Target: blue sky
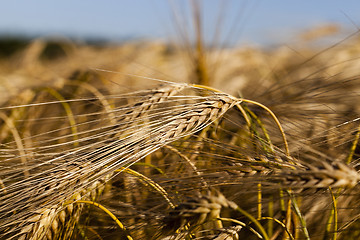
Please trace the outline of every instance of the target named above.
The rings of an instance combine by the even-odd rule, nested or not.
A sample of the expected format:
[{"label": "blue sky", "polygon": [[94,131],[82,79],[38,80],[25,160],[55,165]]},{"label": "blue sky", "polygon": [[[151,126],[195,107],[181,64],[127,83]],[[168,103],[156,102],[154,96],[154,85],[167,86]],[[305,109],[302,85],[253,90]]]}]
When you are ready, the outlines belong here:
[{"label": "blue sky", "polygon": [[[190,19],[185,12],[187,0],[110,0],[106,1],[84,0],[63,0],[59,1],[39,0],[11,0],[1,2],[0,17],[0,34],[8,34],[43,35],[47,36],[56,35],[66,35],[78,38],[88,37],[109,39],[113,40],[132,37],[160,38],[169,39],[174,35],[174,15],[172,9],[176,9],[177,14],[182,15],[181,26],[191,25]],[[360,0],[303,0],[299,1],[285,0],[203,0],[202,4],[205,22],[204,27],[205,35],[209,40],[214,35],[217,17],[223,8],[224,16],[220,35],[234,42],[256,42],[261,43],[266,42],[288,40],[301,30],[327,23],[338,23],[353,32],[357,30],[356,25],[360,27]]]}]

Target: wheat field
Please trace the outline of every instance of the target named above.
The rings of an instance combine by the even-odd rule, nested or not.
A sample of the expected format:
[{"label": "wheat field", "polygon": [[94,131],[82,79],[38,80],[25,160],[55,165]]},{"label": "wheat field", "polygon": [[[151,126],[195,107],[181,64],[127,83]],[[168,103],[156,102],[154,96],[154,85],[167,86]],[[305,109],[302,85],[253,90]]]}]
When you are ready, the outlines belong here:
[{"label": "wheat field", "polygon": [[246,47],[211,49],[197,45],[191,50],[161,42],[131,42],[121,45],[77,43],[66,39],[36,39],[26,43],[8,39],[1,49],[10,49],[8,44],[15,46],[12,51],[1,51],[0,58],[0,147],[0,239],[169,239],[213,239],[220,240],[243,239],[344,239],[358,239],[360,235],[359,153],[360,121],[360,37],[355,33],[343,41],[326,48],[304,44],[296,50],[285,47],[266,49]]}]

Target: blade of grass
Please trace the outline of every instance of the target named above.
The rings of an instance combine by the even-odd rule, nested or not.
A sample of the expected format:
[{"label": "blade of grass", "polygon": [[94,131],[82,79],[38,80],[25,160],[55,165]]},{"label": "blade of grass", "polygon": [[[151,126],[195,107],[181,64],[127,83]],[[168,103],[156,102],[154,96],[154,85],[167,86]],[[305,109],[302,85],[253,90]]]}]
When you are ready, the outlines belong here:
[{"label": "blade of grass", "polygon": [[[123,224],[121,223],[117,217],[106,208],[100,204],[96,202],[83,200],[78,200],[74,203],[78,203],[89,204],[95,206],[101,209],[102,210],[112,218],[117,224],[121,230],[125,232],[127,231]],[[129,240],[133,240],[133,238],[128,234],[126,234],[127,239]]]},{"label": "blade of grass", "polygon": [[302,215],[298,205],[297,202],[296,198],[293,196],[290,190],[287,191],[287,192],[291,198],[291,203],[293,208],[295,212],[295,213],[300,221],[301,227],[306,239],[309,240],[310,240],[310,236],[308,231],[307,228],[305,219]]},{"label": "blade of grass", "polygon": [[259,230],[261,234],[265,240],[269,240],[269,238],[265,230],[259,221],[254,217],[246,211],[239,207],[237,207],[236,210],[240,212],[240,213],[246,217],[252,222],[255,224],[255,225]]}]

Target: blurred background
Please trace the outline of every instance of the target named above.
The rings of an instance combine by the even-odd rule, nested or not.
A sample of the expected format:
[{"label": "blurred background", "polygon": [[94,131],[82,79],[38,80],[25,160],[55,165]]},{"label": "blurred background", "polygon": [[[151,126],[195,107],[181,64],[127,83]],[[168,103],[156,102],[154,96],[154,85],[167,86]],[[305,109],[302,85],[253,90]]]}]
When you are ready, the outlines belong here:
[{"label": "blurred background", "polygon": [[[0,28],[0,92],[3,102],[27,88],[48,85],[60,87],[68,80],[75,79],[99,84],[101,88],[107,81],[99,81],[100,77],[130,89],[146,88],[150,80],[131,75],[181,82],[194,82],[215,87],[232,94],[237,94],[249,82],[259,81],[263,85],[270,80],[276,82],[289,71],[320,52],[324,52],[310,63],[307,70],[292,77],[299,79],[322,68],[331,59],[336,64],[357,56],[359,44],[357,31],[360,27],[360,2],[355,0],[342,1],[332,0],[302,1],[271,0],[205,0],[125,0],[117,1],[71,0],[53,1],[38,0],[30,1],[1,1]],[[338,43],[343,49],[334,49],[335,53],[326,49]],[[353,64],[346,74],[357,72],[358,66]],[[333,73],[346,72],[343,67],[335,69]]]},{"label": "blurred background", "polygon": [[[69,0],[57,1],[36,0],[32,1],[20,0],[16,1],[1,1],[0,36],[5,37],[11,36],[30,38],[48,36],[64,36],[79,40],[121,42],[125,40],[142,39],[163,39],[167,40],[177,38],[178,31],[174,27],[175,21],[183,27],[192,25],[191,12],[189,8],[189,1],[181,0],[159,0],[155,1],[141,0],[110,0],[106,1],[84,0],[73,1]],[[230,0],[207,0],[202,2],[201,7],[203,13],[203,31],[207,41],[213,38],[215,34],[223,36],[222,42],[228,45],[241,44],[251,44],[266,45],[288,43],[298,39],[297,33],[312,28],[332,25],[341,28],[340,34],[344,35],[356,31],[360,23],[360,2],[356,0],[339,1],[335,0],[300,1],[274,0],[270,1],[262,0],[242,1]]]}]

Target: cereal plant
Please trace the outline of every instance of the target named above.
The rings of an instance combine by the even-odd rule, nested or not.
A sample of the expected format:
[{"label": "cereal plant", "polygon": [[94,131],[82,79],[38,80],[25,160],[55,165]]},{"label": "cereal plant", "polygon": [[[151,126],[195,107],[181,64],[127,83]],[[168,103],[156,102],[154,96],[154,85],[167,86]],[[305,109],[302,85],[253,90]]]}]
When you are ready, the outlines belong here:
[{"label": "cereal plant", "polygon": [[[206,46],[201,43],[200,25],[198,29],[196,58],[191,59],[194,66],[187,75],[179,60],[185,51],[166,44],[150,43],[144,44],[130,43],[119,46],[90,46],[66,42],[49,43],[43,40],[30,41],[15,54],[2,57],[0,72],[2,94],[0,112],[0,239],[164,239],[213,239],[220,240],[243,239],[333,239],[358,239],[360,235],[359,153],[360,117],[359,39],[357,34],[347,40],[349,44],[338,44],[322,51],[310,47],[303,49],[303,56],[284,47],[269,51],[249,48],[213,49],[205,53]],[[220,52],[225,55],[223,67],[214,72],[210,65]],[[49,52],[49,45],[60,49],[55,55]],[[200,12],[195,11],[195,20]],[[174,79],[164,78],[173,75]]]}]

